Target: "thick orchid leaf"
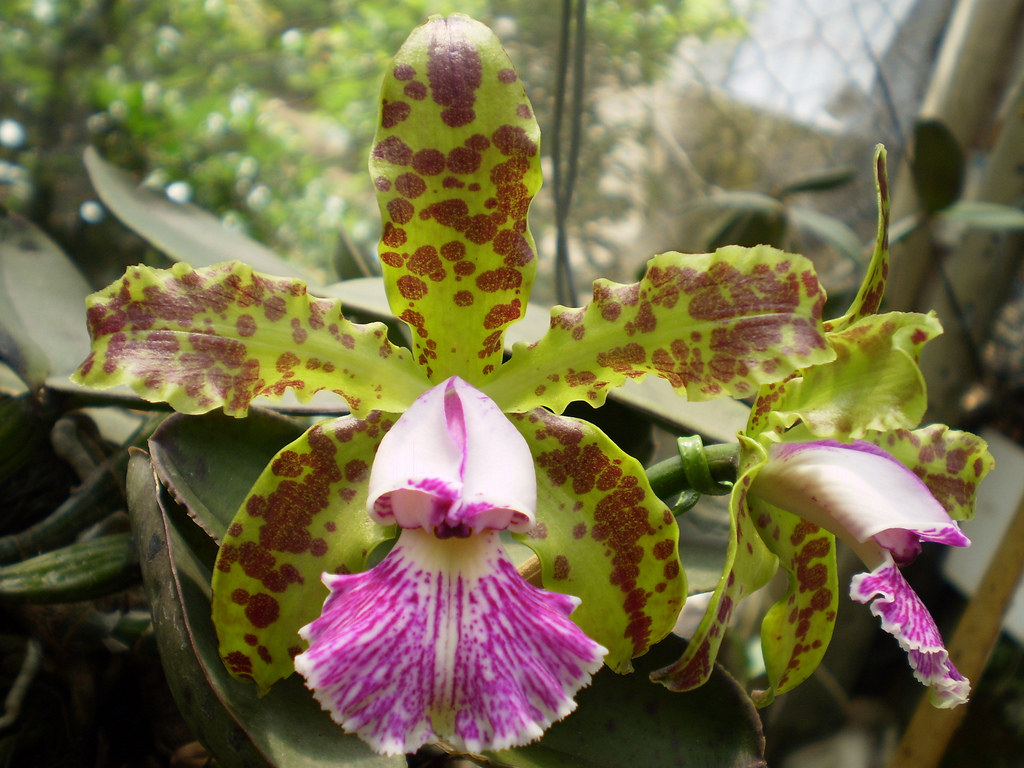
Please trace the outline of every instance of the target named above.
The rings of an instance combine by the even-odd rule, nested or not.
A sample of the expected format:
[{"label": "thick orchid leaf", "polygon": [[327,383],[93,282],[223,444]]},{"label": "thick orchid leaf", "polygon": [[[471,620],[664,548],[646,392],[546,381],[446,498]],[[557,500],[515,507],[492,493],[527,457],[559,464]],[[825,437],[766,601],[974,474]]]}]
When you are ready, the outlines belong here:
[{"label": "thick orchid leaf", "polygon": [[528,534],[518,537],[540,557],[544,588],[573,595],[583,600],[571,617],[586,634],[610,650],[604,662],[617,672],[629,672],[631,659],[642,654],[672,630],[685,594],[685,578],[677,555],[678,530],[670,510],[652,493],[641,464],[618,449],[600,430],[584,421],[556,416],[540,408],[530,414],[514,415],[512,420],[526,438],[536,462],[538,490],[537,526]]},{"label": "thick orchid leaf", "polygon": [[75,266],[53,241],[27,220],[7,212],[0,205],[0,363],[7,363],[24,382],[34,389],[40,387],[50,374],[64,376],[71,373],[88,352],[88,342],[82,305],[91,288]]},{"label": "thick orchid leaf", "polygon": [[374,755],[358,737],[343,733],[319,707],[297,677],[278,686],[261,698],[253,686],[232,678],[217,655],[216,638],[210,615],[210,569],[187,545],[181,526],[191,526],[184,513],[159,487],[147,456],[140,452],[131,460],[127,482],[132,528],[137,541],[147,595],[153,614],[153,628],[169,684],[183,716],[199,739],[225,768],[325,768],[343,765],[376,768],[405,766],[405,758]]},{"label": "thick orchid leaf", "polygon": [[969,520],[974,516],[976,491],[979,483],[994,466],[994,460],[984,440],[972,434],[951,429],[941,424],[934,424],[914,431],[896,430],[885,432],[868,431],[862,439],[881,447],[912,471],[924,482],[934,497],[954,520]]},{"label": "thick orchid leaf", "polygon": [[459,14],[444,18],[435,16],[414,31],[399,51],[384,79],[378,128],[369,163],[384,224],[380,252],[392,312],[413,329],[417,359],[435,383],[455,374],[478,387],[501,362],[503,331],[523,315],[536,269],[535,246],[527,225],[527,210],[541,183],[539,130],[525,91],[499,41],[486,26]]},{"label": "thick orchid leaf", "polygon": [[188,509],[190,515],[219,546],[222,542],[233,519],[263,469],[283,447],[300,437],[305,430],[299,422],[262,408],[253,408],[246,419],[236,419],[214,412],[198,416],[173,415],[164,421],[149,440],[152,462],[159,478],[179,503]]},{"label": "thick orchid leaf", "polygon": [[697,401],[728,395],[748,397],[763,383],[781,380],[797,369],[834,359],[822,333],[821,312],[825,297],[808,260],[764,245],[753,248],[727,246],[712,254],[687,255],[669,252],[650,260],[643,280],[629,285],[596,280],[593,300],[583,309],[554,308],[549,332],[534,345],[516,344],[512,357],[482,389],[506,411],[520,412],[544,405],[560,413],[570,401],[583,400],[597,406],[603,403],[609,389],[620,386],[626,379],[639,379],[651,374],[667,380],[677,392]]},{"label": "thick orchid leaf", "polygon": [[406,351],[389,343],[384,324],[356,325],[343,318],[339,301],[310,298],[303,281],[266,277],[237,261],[197,270],[182,262],[165,271],[139,265],[128,269],[121,280],[88,298],[87,316],[94,349],[73,378],[76,382],[101,389],[127,383],[147,401],[165,401],[181,413],[203,413],[220,406],[229,415],[244,417],[253,398],[259,395],[278,398],[290,388],[305,402],[317,391],[330,390],[344,397],[354,413],[363,414],[376,409],[404,410],[428,385]]},{"label": "thick orchid leaf", "polygon": [[833,363],[806,368],[802,377],[788,382],[778,392],[768,417],[770,423],[788,427],[799,417],[815,437],[859,438],[867,430],[884,430],[913,427],[919,423],[927,407],[926,385],[918,363],[922,345],[942,332],[941,326],[935,316],[912,313],[889,313],[865,317],[843,331],[829,334],[829,342],[838,356]]},{"label": "thick orchid leaf", "polygon": [[835,541],[832,534],[787,512],[748,496],[751,515],[762,539],[779,560],[789,577],[787,591],[769,610],[761,625],[762,650],[770,686],[768,690],[755,692],[754,699],[758,706],[767,706],[777,694],[786,692],[801,683],[817,668],[830,642],[837,612],[839,597]]},{"label": "thick orchid leaf", "polygon": [[637,673],[620,676],[605,668],[596,675],[591,686],[577,693],[578,710],[566,719],[553,725],[537,743],[495,753],[500,762],[522,768],[620,768],[625,765],[648,768],[763,767],[764,738],[758,713],[742,687],[720,667],[716,666],[706,685],[682,696],[650,684],[647,672],[668,663],[681,653],[683,642],[671,636],[654,647],[637,665]]},{"label": "thick orchid leaf", "polygon": [[874,162],[878,214],[876,240],[871,260],[857,295],[846,313],[840,318],[825,323],[826,331],[841,331],[858,320],[876,313],[880,306],[885,290],[889,267],[889,236],[890,202],[886,159],[887,155],[883,145],[877,145]]},{"label": "thick orchid leaf", "polygon": [[742,450],[740,471],[730,498],[731,526],[729,548],[722,577],[711,598],[707,611],[681,658],[672,664],[652,673],[651,679],[674,691],[690,691],[704,684],[712,672],[717,655],[736,604],[743,598],[767,584],[777,569],[778,561],[775,555],[768,550],[756,531],[748,511],[747,498],[748,489],[757,471],[767,459],[765,451],[755,442],[741,435],[740,440]]},{"label": "thick orchid leaf", "polygon": [[227,261],[241,261],[262,272],[288,278],[302,278],[303,274],[267,247],[226,226],[215,216],[191,204],[171,202],[166,196],[144,186],[137,185],[126,172],[103,159],[94,148],[88,147],[84,154],[84,162],[91,181],[104,204],[127,226],[169,257],[173,261],[183,261],[203,267]]},{"label": "thick orchid leaf", "polygon": [[391,534],[391,530],[370,520],[366,511],[367,485],[376,447],[395,419],[375,411],[364,420],[347,417],[318,424],[280,451],[262,473],[227,530],[217,561],[213,581],[213,618],[220,641],[221,656],[235,676],[253,678],[262,692],[293,671],[292,658],[306,648],[297,630],[318,617],[329,590],[320,582],[322,573],[351,573],[365,570],[368,554]]}]

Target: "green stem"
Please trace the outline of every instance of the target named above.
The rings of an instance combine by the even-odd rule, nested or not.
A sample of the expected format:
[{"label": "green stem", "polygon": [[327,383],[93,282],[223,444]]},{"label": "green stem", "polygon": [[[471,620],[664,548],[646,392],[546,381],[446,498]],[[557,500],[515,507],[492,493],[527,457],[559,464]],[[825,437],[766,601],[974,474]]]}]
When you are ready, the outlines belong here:
[{"label": "green stem", "polygon": [[[664,500],[688,490],[695,490],[705,494],[711,492],[706,488],[695,488],[687,477],[687,463],[683,458],[681,446],[680,454],[658,463],[646,470],[647,476],[652,488],[657,496]],[[739,443],[724,443],[704,446],[701,452],[706,460],[711,479],[717,484],[735,483],[739,462]],[[724,486],[717,493],[728,492]]]}]

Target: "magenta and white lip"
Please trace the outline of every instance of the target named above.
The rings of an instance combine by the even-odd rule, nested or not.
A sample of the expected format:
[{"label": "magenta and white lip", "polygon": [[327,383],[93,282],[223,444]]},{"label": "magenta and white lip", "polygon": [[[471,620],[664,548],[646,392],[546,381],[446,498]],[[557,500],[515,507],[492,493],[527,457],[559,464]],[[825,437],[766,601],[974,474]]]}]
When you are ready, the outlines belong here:
[{"label": "magenta and white lip", "polygon": [[461,751],[496,750],[531,742],[575,708],[574,695],[602,665],[607,650],[589,638],[568,618],[580,599],[535,588],[520,576],[500,543],[498,530],[526,531],[534,525],[537,490],[534,463],[524,439],[490,399],[459,378],[451,378],[423,394],[383,438],[371,471],[368,505],[371,518],[403,528],[395,547],[377,567],[359,574],[322,576],[330,591],[320,617],[299,631],[310,647],[295,658],[295,667],[336,722],[383,754],[411,753],[427,742],[442,739]]}]

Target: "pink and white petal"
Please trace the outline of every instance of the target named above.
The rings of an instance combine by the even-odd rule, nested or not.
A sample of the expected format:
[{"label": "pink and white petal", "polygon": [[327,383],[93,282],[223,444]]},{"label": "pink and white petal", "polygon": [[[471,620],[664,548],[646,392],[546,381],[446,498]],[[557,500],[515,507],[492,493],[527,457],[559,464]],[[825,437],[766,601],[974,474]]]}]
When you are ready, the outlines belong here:
[{"label": "pink and white petal", "polygon": [[392,427],[393,437],[381,441],[372,465],[367,506],[371,518],[384,525],[398,524],[402,528],[431,527],[441,524],[452,501],[458,498],[462,490],[463,447],[450,433],[446,416],[445,397],[447,381],[421,394]]},{"label": "pink and white petal", "polygon": [[[450,516],[472,527],[475,532],[486,529],[508,529],[517,533],[526,533],[534,527],[537,498],[536,470],[530,448],[521,434],[490,398],[461,379],[456,377],[450,380],[449,399],[455,394],[462,411],[464,431],[464,454],[463,493],[450,512]],[[506,511],[512,511],[510,523]]]},{"label": "pink and white petal", "polygon": [[860,440],[847,444],[831,440],[773,444],[769,450],[769,461],[758,473],[751,492],[771,503],[833,532],[851,544],[867,542],[871,537],[901,562],[912,560],[920,550],[919,541],[934,541],[955,546],[968,546],[969,541],[922,481],[910,470],[879,447]]},{"label": "pink and white petal", "polygon": [[461,535],[488,529],[526,532],[534,526],[537,493],[534,463],[526,442],[492,400],[462,380],[454,376],[420,396],[393,427],[394,438],[382,440],[373,465],[369,485],[368,509],[372,519],[385,524],[395,523],[404,528],[445,526]]},{"label": "pink and white petal", "polygon": [[347,732],[356,733],[375,750],[388,755],[413,751],[428,742],[442,738],[460,751],[497,750],[530,742],[575,708],[574,695],[600,667],[606,650],[586,636],[568,618],[579,599],[538,589],[524,581],[504,552],[495,531],[465,538],[439,539],[422,530],[406,530],[388,557],[372,570],[355,575],[323,576],[331,591],[320,617],[299,632],[311,645],[294,663],[321,704]]},{"label": "pink and white petal", "polygon": [[908,658],[916,678],[930,689],[929,694],[932,704],[940,708],[952,708],[968,701],[970,684],[953,665],[934,620],[926,607],[906,580],[893,560],[887,557],[885,562],[871,572],[856,575],[851,584],[851,598],[865,604],[870,603],[871,612],[881,619],[882,629],[897,638],[900,645],[908,654]]}]

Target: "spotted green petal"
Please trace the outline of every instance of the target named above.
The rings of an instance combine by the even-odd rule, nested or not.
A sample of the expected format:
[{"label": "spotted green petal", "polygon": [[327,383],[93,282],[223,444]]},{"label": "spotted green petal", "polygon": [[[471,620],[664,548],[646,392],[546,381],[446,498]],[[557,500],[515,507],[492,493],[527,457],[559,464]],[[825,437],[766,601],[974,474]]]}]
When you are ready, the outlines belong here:
[{"label": "spotted green petal", "polygon": [[428,387],[407,351],[388,342],[384,324],[357,325],[343,318],[339,301],[310,298],[302,281],[264,276],[238,261],[195,270],[181,262],[166,270],[139,265],[128,269],[123,278],[87,299],[87,316],[94,349],[73,377],[76,382],[101,389],[127,383],[146,400],[166,402],[181,413],[198,414],[220,407],[229,415],[242,417],[256,396],[279,398],[290,388],[304,402],[319,390],[331,390],[345,398],[354,413],[363,414],[375,409],[401,411]]},{"label": "spotted green petal", "polygon": [[625,454],[594,425],[540,410],[511,417],[526,439],[537,464],[538,507],[536,528],[519,538],[535,551],[541,561],[544,589],[578,596],[582,603],[570,617],[585,633],[609,650],[605,663],[620,674],[631,670],[630,660],[642,654],[671,631],[681,607],[686,581],[678,557],[678,530],[672,514],[652,492],[640,463]]},{"label": "spotted green petal", "polygon": [[882,448],[916,474],[925,484],[934,497],[954,520],[967,520],[974,516],[976,491],[980,482],[994,466],[994,460],[984,440],[972,434],[951,429],[941,424],[934,424],[914,431],[898,430],[887,432],[868,431],[862,439]]},{"label": "spotted green petal", "polygon": [[726,395],[745,397],[755,393],[760,384],[783,379],[798,368],[829,361],[833,356],[822,333],[821,312],[825,297],[808,259],[766,246],[750,248],[729,245],[711,254],[687,255],[671,252],[652,258],[640,283],[619,284],[604,280],[595,281],[593,301],[581,309],[554,308],[549,332],[534,345],[516,344],[512,357],[483,389],[505,410],[520,412],[544,405],[560,413],[571,401],[584,400],[595,406],[602,404],[609,389],[620,386],[627,378],[641,379],[649,373],[667,380],[679,393],[698,401]]},{"label": "spotted green petal", "polygon": [[477,387],[501,364],[503,331],[523,315],[536,269],[535,246],[527,225],[527,208],[541,185],[539,130],[523,86],[497,38],[486,26],[458,13],[447,18],[434,17],[413,32],[398,53],[385,76],[370,167],[383,220],[380,254],[391,310],[413,329],[416,357],[434,383],[456,374]]},{"label": "spotted green petal", "polygon": [[835,540],[832,534],[785,511],[749,496],[750,512],[759,533],[769,549],[779,558],[779,564],[789,573],[787,591],[766,614],[761,627],[762,650],[770,686],[769,690],[754,692],[754,699],[758,706],[767,706],[777,694],[786,692],[805,680],[818,666],[829,644],[833,631],[838,605],[838,585]]},{"label": "spotted green petal", "polygon": [[731,527],[729,543],[722,576],[712,596],[706,613],[681,658],[674,664],[651,673],[651,679],[675,691],[688,691],[701,686],[710,676],[728,624],[737,602],[767,584],[777,569],[778,561],[759,536],[747,508],[748,489],[757,471],[767,459],[766,452],[755,442],[741,435],[741,466],[730,500]]},{"label": "spotted green petal", "polygon": [[878,311],[884,294],[889,268],[889,251],[888,234],[890,214],[890,205],[888,179],[886,161],[887,153],[882,145],[877,145],[874,160],[875,177],[878,208],[878,219],[875,244],[871,260],[857,295],[846,313],[840,318],[825,322],[826,331],[841,331],[856,321],[874,314]]},{"label": "spotted green petal", "polygon": [[366,514],[367,482],[376,447],[395,419],[375,411],[364,420],[347,417],[320,423],[280,451],[259,478],[229,527],[217,559],[213,582],[213,616],[225,665],[237,677],[253,678],[262,692],[293,671],[292,658],[306,648],[297,631],[317,617],[328,593],[320,574],[354,573],[365,569],[367,556],[392,530],[371,521]]},{"label": "spotted green petal", "polygon": [[927,407],[926,387],[918,362],[922,346],[942,331],[941,326],[935,316],[912,313],[889,313],[865,317],[842,331],[829,334],[829,341],[837,355],[835,362],[808,368],[801,377],[788,382],[776,392],[774,400],[763,400],[755,406],[755,413],[771,409],[768,419],[770,424],[787,427],[800,418],[814,437],[860,437],[867,430],[884,430],[913,427],[919,423]]}]

